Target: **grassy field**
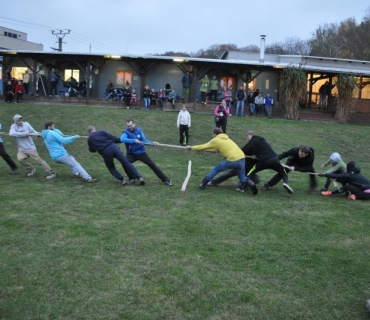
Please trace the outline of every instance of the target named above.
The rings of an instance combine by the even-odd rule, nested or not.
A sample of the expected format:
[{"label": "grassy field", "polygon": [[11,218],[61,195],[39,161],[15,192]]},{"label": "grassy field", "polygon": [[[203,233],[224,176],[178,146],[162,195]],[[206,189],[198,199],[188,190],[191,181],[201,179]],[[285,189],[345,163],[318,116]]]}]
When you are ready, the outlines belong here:
[{"label": "grassy field", "polygon": [[[235,191],[236,179],[202,191],[197,188],[201,179],[221,158],[216,154],[161,147],[147,147],[147,152],[173,181],[174,187],[165,186],[144,164],[135,164],[146,180],[146,185],[120,186],[109,174],[100,156],[87,151],[86,139],[80,139],[66,147],[92,176],[100,180],[96,185],[74,180],[68,167],[52,163],[41,138],[35,139],[39,152],[57,172],[57,178],[47,182],[40,166],[33,177],[27,178],[23,168],[18,175],[12,175],[5,162],[0,160],[1,207],[0,226],[0,319],[317,319],[369,319],[364,303],[370,296],[370,238],[369,201],[351,201],[342,196],[325,197],[308,193],[308,175],[295,172],[289,173],[290,183],[295,192],[290,196],[279,183],[272,191],[261,191],[254,198],[250,192],[240,193]],[[355,160],[366,176],[370,177],[368,127],[261,118],[242,118],[230,117],[227,134],[241,146],[246,143],[245,134],[248,129],[266,138],[278,153],[302,144],[310,144],[316,151],[316,171],[332,152],[338,151],[346,162]],[[3,131],[7,131],[15,114],[19,113],[39,131],[46,121],[53,120],[64,133],[87,135],[86,128],[90,124],[120,136],[128,118],[134,118],[149,139],[168,144],[178,144],[177,113],[76,106],[40,106],[28,104],[0,104],[0,115]],[[192,114],[191,144],[204,143],[210,139],[214,124],[212,115]],[[3,135],[4,144],[9,154],[16,160],[16,147],[13,139]],[[180,192],[190,159],[193,163],[191,179],[185,192]],[[273,171],[263,171],[260,187],[273,175]],[[324,178],[319,178],[319,188],[324,185]]]}]

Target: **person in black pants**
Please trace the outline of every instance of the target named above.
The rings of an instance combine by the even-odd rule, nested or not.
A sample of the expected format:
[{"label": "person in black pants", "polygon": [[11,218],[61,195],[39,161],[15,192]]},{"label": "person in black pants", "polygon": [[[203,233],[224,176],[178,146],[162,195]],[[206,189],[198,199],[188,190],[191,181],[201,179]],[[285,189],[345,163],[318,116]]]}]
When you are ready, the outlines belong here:
[{"label": "person in black pants", "polygon": [[127,184],[127,182],[121,174],[117,170],[115,167],[114,160],[115,159],[119,160],[128,177],[134,177],[138,179],[142,185],[146,183],[137,170],[126,158],[121,150],[115,143],[121,143],[120,138],[114,136],[108,132],[104,130],[96,130],[94,126],[89,126],[88,129],[89,137],[87,142],[90,152],[97,152],[103,157],[105,164],[112,176],[119,180],[121,185]]},{"label": "person in black pants", "polygon": [[[246,156],[246,160],[245,166],[246,174],[254,183],[258,183],[259,179],[256,173],[263,170],[268,169],[273,170],[277,172],[277,176],[284,181],[283,186],[289,193],[293,193],[292,189],[288,183],[288,177],[284,169],[279,160],[277,155],[270,145],[263,137],[257,136],[251,131],[249,131],[246,136],[248,143],[243,147],[241,149]],[[210,185],[216,185],[237,174],[231,170],[223,175],[211,181]]]},{"label": "person in black pants", "polygon": [[[286,172],[294,171],[316,173],[313,166],[314,158],[314,149],[308,146],[303,145],[291,149],[278,155],[278,159],[280,160],[288,157],[285,167]],[[265,185],[265,189],[270,189],[280,181],[282,177],[276,175]],[[310,187],[309,191],[314,192],[317,186],[316,176],[313,174],[309,174]]]},{"label": "person in black pants", "polygon": [[[11,168],[12,172],[16,174],[18,173],[18,169],[17,166],[7,153],[4,146],[3,141],[0,135],[0,155],[9,166]],[[0,131],[2,128],[2,126],[0,122]]]},{"label": "person in black pants", "polygon": [[[127,129],[123,130],[122,134],[120,138],[121,142],[126,144],[127,155],[126,156],[128,160],[132,163],[139,161],[144,163],[149,166],[151,170],[155,173],[160,180],[169,186],[173,186],[173,183],[171,181],[161,170],[147,154],[145,149],[144,144],[154,145],[158,145],[160,143],[146,139],[144,132],[139,128],[137,128],[133,119],[129,119],[127,122]],[[130,181],[134,179],[134,177],[129,176]]]}]

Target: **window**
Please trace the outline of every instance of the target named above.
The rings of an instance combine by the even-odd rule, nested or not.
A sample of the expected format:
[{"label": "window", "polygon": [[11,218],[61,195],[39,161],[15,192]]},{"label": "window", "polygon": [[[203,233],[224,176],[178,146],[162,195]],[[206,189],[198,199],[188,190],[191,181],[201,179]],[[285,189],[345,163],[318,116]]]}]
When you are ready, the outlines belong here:
[{"label": "window", "polygon": [[122,71],[117,71],[116,74],[116,83],[117,87],[123,87],[127,80],[131,85],[132,83],[132,72]]},{"label": "window", "polygon": [[80,82],[80,70],[68,69],[67,68],[64,72],[64,80],[67,81],[72,77],[78,82]]},{"label": "window", "polygon": [[234,90],[235,88],[235,79],[230,77],[221,77],[220,82],[220,87],[223,88],[225,87],[231,90]]}]

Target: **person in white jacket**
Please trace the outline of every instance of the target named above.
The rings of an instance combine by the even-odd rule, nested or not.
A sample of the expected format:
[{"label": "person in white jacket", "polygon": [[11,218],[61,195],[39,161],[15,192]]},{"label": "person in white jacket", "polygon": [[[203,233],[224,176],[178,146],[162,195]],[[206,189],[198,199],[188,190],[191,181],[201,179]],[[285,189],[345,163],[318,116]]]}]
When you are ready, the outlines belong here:
[{"label": "person in white jacket", "polygon": [[181,145],[185,145],[185,146],[189,144],[189,129],[191,125],[191,118],[190,114],[187,110],[186,105],[182,105],[182,108],[179,113],[177,119],[177,128],[179,128],[179,135],[180,133],[179,144]]},{"label": "person in white jacket", "polygon": [[17,113],[13,118],[14,124],[11,125],[9,133],[9,136],[15,137],[18,145],[18,151],[17,156],[18,160],[25,168],[28,172],[27,176],[29,177],[33,176],[36,170],[27,160],[30,158],[34,159],[42,168],[47,174],[46,178],[51,179],[56,177],[56,174],[51,168],[39,155],[32,137],[35,136],[41,136],[41,133],[37,132],[28,122],[24,122],[22,116]]}]

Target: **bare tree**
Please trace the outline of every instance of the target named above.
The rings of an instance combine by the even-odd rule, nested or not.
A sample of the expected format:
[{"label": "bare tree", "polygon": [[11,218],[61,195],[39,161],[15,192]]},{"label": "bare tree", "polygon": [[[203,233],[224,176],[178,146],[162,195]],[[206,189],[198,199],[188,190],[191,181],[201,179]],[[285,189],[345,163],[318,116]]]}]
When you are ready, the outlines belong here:
[{"label": "bare tree", "polygon": [[234,44],[215,44],[205,50],[204,49],[200,50],[194,54],[195,57],[202,58],[208,58],[219,59],[224,52],[227,51],[237,51],[238,47]]}]

